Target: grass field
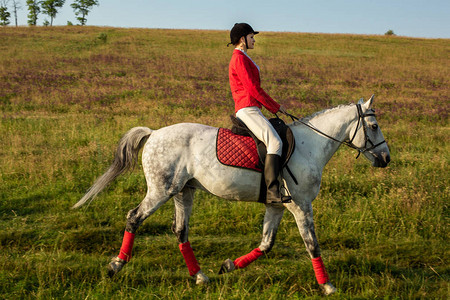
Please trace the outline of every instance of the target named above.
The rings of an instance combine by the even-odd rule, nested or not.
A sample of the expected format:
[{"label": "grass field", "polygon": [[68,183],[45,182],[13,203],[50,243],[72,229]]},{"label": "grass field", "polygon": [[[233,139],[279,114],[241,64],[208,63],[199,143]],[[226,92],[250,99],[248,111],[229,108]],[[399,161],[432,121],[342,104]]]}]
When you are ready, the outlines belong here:
[{"label": "grass field", "polygon": [[[143,173],[139,167],[119,179],[88,207],[77,210],[69,209],[109,165],[117,142],[133,126],[146,126],[154,129],[180,122],[196,122],[215,126],[230,127],[229,117],[234,107],[229,89],[227,68],[232,49],[227,47],[228,31],[151,30],[69,26],[65,27],[0,28],[0,140],[0,299],[298,299],[322,297],[292,214],[286,211],[273,251],[246,269],[223,275],[216,275],[223,260],[243,255],[259,245],[265,206],[258,204],[228,202],[198,191],[191,221],[190,240],[200,264],[212,281],[207,287],[197,287],[189,276],[171,229],[173,206],[171,200],[144,223],[137,233],[133,259],[115,279],[108,279],[105,268],[111,257],[117,254],[122,240],[126,213],[141,201],[146,191]],[[449,242],[449,113],[450,43],[448,39],[420,39],[380,36],[273,33],[258,34],[256,49],[249,54],[261,66],[263,88],[293,114],[303,116],[325,108],[376,95],[375,106],[380,125],[390,146],[392,161],[387,169],[375,169],[363,158],[355,160],[356,152],[342,147],[326,167],[320,194],[314,203],[316,230],[330,278],[339,291],[331,299],[447,299],[450,293]]]}]

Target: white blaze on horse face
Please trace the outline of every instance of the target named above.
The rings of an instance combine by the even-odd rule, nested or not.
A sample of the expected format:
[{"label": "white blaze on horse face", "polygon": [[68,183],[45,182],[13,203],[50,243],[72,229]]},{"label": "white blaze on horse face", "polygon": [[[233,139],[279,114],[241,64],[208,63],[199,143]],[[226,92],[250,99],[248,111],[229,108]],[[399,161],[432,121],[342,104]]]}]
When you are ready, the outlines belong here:
[{"label": "white blaze on horse face", "polygon": [[[364,152],[364,156],[372,162],[372,166],[379,167],[386,167],[390,160],[390,154],[389,149],[386,143],[382,143],[373,149]],[[378,144],[385,140],[380,128],[375,117],[366,118],[367,131],[366,129],[368,139],[373,142],[374,146]],[[369,149],[372,145],[368,142]]]},{"label": "white blaze on horse face", "polygon": [[[361,148],[367,147],[369,148],[375,145],[379,145],[373,149],[364,152],[364,156],[372,163],[372,166],[379,167],[386,167],[390,160],[390,154],[389,149],[386,143],[382,143],[385,139],[376,119],[374,116],[367,116],[362,123],[361,126],[364,126],[365,121],[366,130],[361,129],[357,136],[357,140],[355,144],[356,145]],[[374,98],[373,94],[370,99],[364,103],[360,99],[359,104],[362,104],[363,113],[366,114],[374,111],[372,108]],[[366,143],[366,139],[372,142],[374,144]]]}]

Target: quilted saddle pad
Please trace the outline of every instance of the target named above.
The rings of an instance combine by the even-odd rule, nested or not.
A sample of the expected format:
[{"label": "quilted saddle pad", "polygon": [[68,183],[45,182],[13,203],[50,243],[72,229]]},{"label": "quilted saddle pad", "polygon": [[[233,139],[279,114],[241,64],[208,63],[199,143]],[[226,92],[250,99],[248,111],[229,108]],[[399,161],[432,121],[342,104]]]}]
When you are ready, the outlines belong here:
[{"label": "quilted saddle pad", "polygon": [[244,168],[262,172],[262,169],[259,163],[259,158],[256,144],[252,137],[248,136],[235,135],[231,130],[223,128],[219,128],[217,136],[216,150],[218,161],[225,165]]}]

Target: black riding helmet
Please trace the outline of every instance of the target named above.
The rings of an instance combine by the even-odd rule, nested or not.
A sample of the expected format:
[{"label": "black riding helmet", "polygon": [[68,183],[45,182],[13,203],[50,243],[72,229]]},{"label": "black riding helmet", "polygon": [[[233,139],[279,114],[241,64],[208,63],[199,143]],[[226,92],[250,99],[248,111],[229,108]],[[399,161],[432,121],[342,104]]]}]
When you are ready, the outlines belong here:
[{"label": "black riding helmet", "polygon": [[236,23],[233,27],[230,32],[230,38],[231,42],[226,46],[228,46],[231,44],[236,45],[239,41],[241,37],[245,37],[246,48],[247,47],[248,49],[248,45],[246,36],[251,33],[255,34],[255,35],[259,33],[259,32],[254,31],[252,27],[249,24],[245,23]]}]

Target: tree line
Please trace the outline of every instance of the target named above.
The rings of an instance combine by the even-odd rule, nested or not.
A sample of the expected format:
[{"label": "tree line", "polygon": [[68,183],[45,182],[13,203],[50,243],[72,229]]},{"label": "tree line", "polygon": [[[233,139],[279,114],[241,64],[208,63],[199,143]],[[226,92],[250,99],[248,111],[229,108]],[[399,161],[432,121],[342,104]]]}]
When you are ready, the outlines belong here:
[{"label": "tree line", "polygon": [[[28,12],[27,18],[27,23],[32,26],[37,25],[38,16],[42,13],[50,18],[50,21],[44,19],[43,25],[48,26],[48,25],[53,26],[53,21],[59,11],[65,5],[65,0],[26,0],[26,4]],[[17,11],[23,8],[19,0],[0,0],[0,26],[6,26],[10,24],[11,13],[13,14],[15,22],[15,26],[18,26]],[[85,25],[87,21],[87,17],[92,8],[99,5],[99,0],[75,0],[69,5],[73,8],[76,18],[81,25]],[[68,25],[73,24],[68,21]]]}]

